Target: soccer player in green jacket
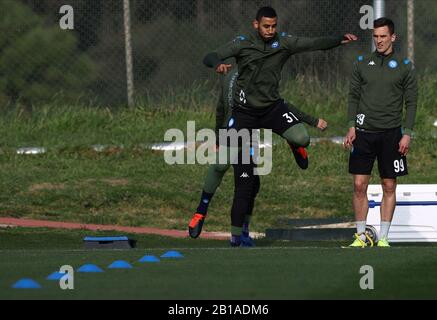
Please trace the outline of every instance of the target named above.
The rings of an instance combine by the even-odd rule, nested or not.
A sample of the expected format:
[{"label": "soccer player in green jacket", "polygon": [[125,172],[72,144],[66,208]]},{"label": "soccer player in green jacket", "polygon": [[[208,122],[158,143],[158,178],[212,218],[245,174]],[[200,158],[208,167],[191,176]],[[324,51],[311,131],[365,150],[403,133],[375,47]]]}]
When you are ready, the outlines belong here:
[{"label": "soccer player in green jacket", "polygon": [[[373,39],[376,47],[376,51],[366,56],[359,56],[354,65],[350,87],[348,109],[349,130],[344,141],[344,146],[352,148],[349,163],[349,171],[353,176],[354,187],[353,200],[357,229],[354,242],[349,246],[354,247],[366,247],[368,242],[373,247],[373,240],[365,233],[368,210],[367,190],[374,162],[377,158],[383,193],[382,203],[380,208],[381,220],[378,247],[389,247],[388,234],[396,204],[396,177],[408,175],[406,156],[408,152],[416,113],[418,91],[415,67],[411,61],[394,50],[393,44],[396,38],[393,22],[387,18],[381,18],[374,21]],[[402,129],[403,108],[405,103],[406,109],[405,121]]]},{"label": "soccer player in green jacket", "polygon": [[[286,62],[292,55],[300,52],[330,49],[357,39],[354,35],[348,34],[336,37],[306,38],[290,35],[284,32],[277,34],[277,15],[274,9],[270,7],[263,7],[257,11],[256,18],[253,22],[254,32],[243,36],[239,36],[229,43],[210,53],[204,59],[204,65],[213,68],[218,74],[226,74],[232,66],[223,61],[229,58],[235,58],[238,69],[238,77],[236,81],[236,91],[233,98],[233,105],[232,114],[227,128],[236,130],[265,128],[270,129],[287,140],[300,167],[304,169],[308,167],[308,157],[305,149],[310,143],[309,135],[301,120],[291,111],[289,105],[279,96],[279,84],[283,67]],[[233,229],[231,244],[237,244],[241,239],[241,232],[237,226]],[[242,207],[248,207],[252,199],[246,195],[238,200]],[[234,196],[234,205],[236,197],[240,192],[236,190]],[[239,188],[250,188],[240,183]]]},{"label": "soccer player in green jacket", "polygon": [[[229,163],[221,164],[216,163],[209,166],[205,180],[199,205],[189,224],[189,233],[192,238],[196,238],[200,235],[210,202],[217,189],[221,183],[223,177],[231,165]],[[216,126],[215,126],[217,137],[220,129],[226,129],[232,111],[233,101],[233,95],[235,91],[235,85],[238,74],[237,68],[233,68],[227,74],[220,77],[221,86],[221,90],[216,110]],[[303,112],[296,107],[290,104],[289,106],[293,113],[304,122],[321,130],[327,129],[327,122],[323,119],[314,117]],[[247,213],[245,213],[244,222],[242,233],[242,241],[246,244],[251,242],[249,235],[249,224],[253,208],[255,196],[259,188],[259,179],[257,178],[256,186],[254,187],[255,193],[251,202]],[[217,144],[217,150],[221,147]]]}]

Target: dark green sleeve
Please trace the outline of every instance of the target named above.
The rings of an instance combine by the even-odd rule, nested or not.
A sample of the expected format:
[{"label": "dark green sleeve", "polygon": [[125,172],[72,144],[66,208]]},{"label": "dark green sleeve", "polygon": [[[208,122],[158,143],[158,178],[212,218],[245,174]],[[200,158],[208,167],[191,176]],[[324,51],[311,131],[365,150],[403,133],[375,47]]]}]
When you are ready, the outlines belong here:
[{"label": "dark green sleeve", "polygon": [[415,121],[417,107],[418,93],[418,88],[416,71],[414,66],[411,62],[408,67],[408,71],[405,77],[403,82],[404,90],[404,95],[406,110],[406,114],[404,128],[404,134],[411,136]]},{"label": "dark green sleeve", "polygon": [[288,48],[292,53],[296,53],[308,51],[325,50],[331,49],[340,45],[342,40],[343,40],[343,36],[339,37],[323,37],[311,38],[291,36],[287,36],[285,40],[286,44]]},{"label": "dark green sleeve", "polygon": [[348,128],[355,127],[356,119],[357,112],[361,96],[361,78],[358,67],[358,62],[355,62],[351,78],[350,84],[350,88],[348,98],[348,111],[347,115],[348,123]]},{"label": "dark green sleeve", "polygon": [[311,126],[316,127],[317,127],[319,119],[305,113],[299,109],[295,106],[291,104],[289,104],[289,108],[292,113],[299,119],[303,122],[306,123]]},{"label": "dark green sleeve", "polygon": [[241,40],[235,39],[214,51],[206,55],[203,61],[204,64],[208,67],[216,69],[218,65],[222,64],[227,59],[233,57],[237,57],[241,47]]},{"label": "dark green sleeve", "polygon": [[216,69],[219,65],[223,63],[221,59],[219,57],[216,52],[213,52],[209,53],[204,57],[203,62],[206,66],[211,68]]}]

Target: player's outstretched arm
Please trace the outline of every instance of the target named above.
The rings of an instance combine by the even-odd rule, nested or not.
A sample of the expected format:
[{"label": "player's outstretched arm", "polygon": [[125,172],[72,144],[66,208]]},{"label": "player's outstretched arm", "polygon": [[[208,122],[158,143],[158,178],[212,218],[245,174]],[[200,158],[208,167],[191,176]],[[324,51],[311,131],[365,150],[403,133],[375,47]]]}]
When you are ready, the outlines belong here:
[{"label": "player's outstretched arm", "polygon": [[242,48],[243,42],[245,38],[241,36],[239,36],[232,41],[219,48],[215,51],[209,53],[204,57],[203,62],[207,67],[212,68],[218,73],[222,74],[226,74],[231,69],[232,65],[224,63],[224,61],[229,58],[233,57],[237,58],[241,48]]},{"label": "player's outstretched arm", "polygon": [[292,53],[306,52],[310,51],[323,50],[328,50],[334,48],[343,44],[347,44],[354,41],[357,41],[359,38],[354,35],[349,33],[341,36],[320,37],[314,38],[288,36],[287,41],[286,41],[289,48]]},{"label": "player's outstretched arm", "polygon": [[299,119],[303,122],[313,127],[314,127],[318,128],[322,130],[326,129],[327,125],[326,121],[322,119],[317,118],[304,112],[292,104],[290,102],[288,105],[291,112]]},{"label": "player's outstretched arm", "polygon": [[292,113],[296,116],[303,122],[309,125],[317,128],[322,131],[326,129],[328,125],[327,121],[321,118],[317,118],[304,112],[295,106],[291,104],[289,104],[289,108]]},{"label": "player's outstretched arm", "polygon": [[231,66],[233,65],[224,63],[217,53],[213,52],[206,55],[203,61],[204,64],[208,67],[215,69],[216,72],[220,74],[227,74],[227,72],[233,67]]}]

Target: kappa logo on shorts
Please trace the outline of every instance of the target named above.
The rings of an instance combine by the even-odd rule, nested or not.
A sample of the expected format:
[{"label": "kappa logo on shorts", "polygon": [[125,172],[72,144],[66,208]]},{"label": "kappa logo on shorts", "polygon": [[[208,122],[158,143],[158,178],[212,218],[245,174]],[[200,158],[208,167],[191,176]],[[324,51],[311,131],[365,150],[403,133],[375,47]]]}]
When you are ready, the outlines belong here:
[{"label": "kappa logo on shorts", "polygon": [[241,176],[239,177],[242,178],[249,178],[250,177],[248,173],[247,172],[243,172]]}]

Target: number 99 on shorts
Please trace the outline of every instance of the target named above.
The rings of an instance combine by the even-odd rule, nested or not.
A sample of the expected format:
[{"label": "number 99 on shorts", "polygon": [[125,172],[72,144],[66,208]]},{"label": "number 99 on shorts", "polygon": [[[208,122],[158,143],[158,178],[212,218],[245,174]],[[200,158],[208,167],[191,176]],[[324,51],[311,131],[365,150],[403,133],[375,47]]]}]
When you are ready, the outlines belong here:
[{"label": "number 99 on shorts", "polygon": [[406,171],[405,170],[405,168],[403,159],[399,159],[401,160],[395,160],[394,163],[394,171],[397,173]]}]

